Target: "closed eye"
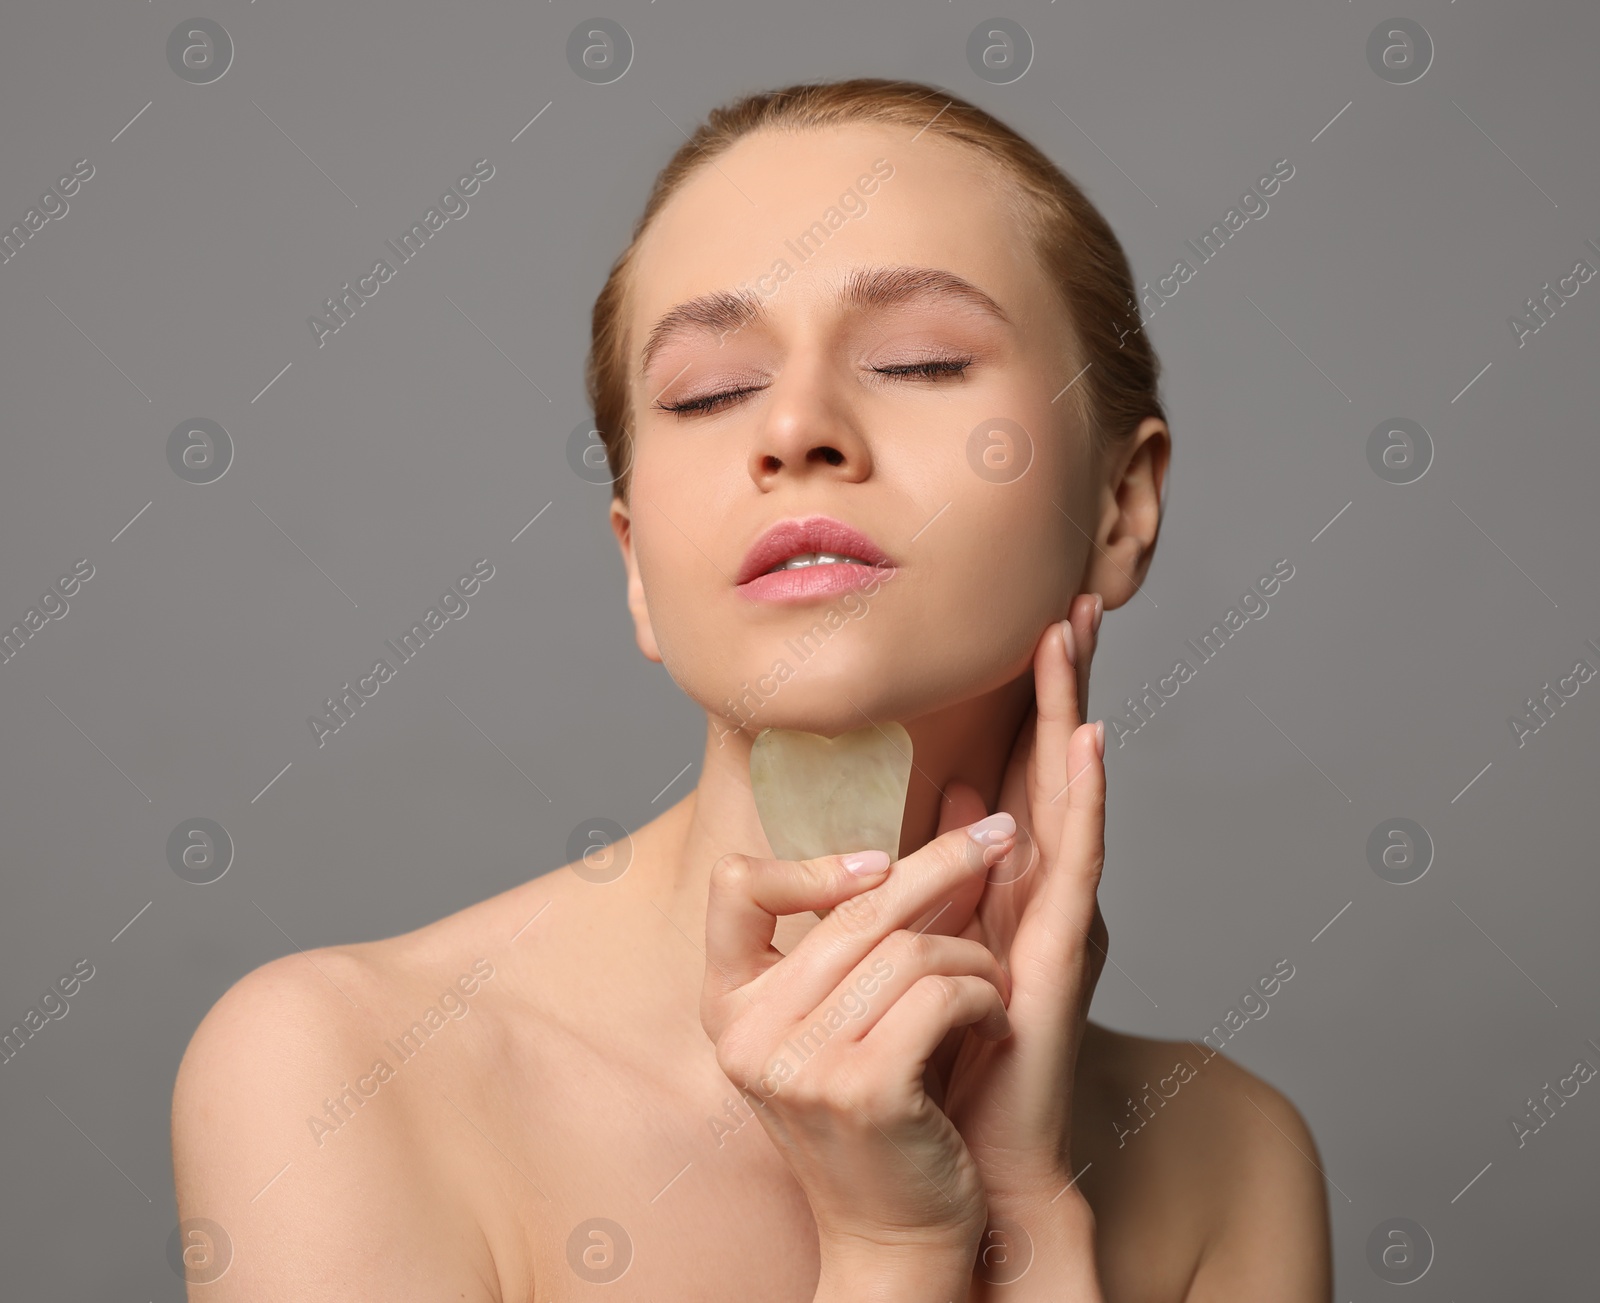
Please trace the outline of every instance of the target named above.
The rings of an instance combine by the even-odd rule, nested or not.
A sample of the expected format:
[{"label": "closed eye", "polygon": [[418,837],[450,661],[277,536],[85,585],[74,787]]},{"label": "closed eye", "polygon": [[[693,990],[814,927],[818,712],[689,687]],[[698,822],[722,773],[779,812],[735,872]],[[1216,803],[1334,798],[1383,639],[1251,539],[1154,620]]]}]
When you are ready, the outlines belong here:
[{"label": "closed eye", "polygon": [[[939,379],[945,377],[960,377],[975,360],[970,357],[933,359],[919,363],[871,368],[877,374],[898,378]],[[748,393],[757,392],[759,387],[747,387],[672,404],[655,403],[658,409],[672,413],[682,418],[720,410],[736,399]]]}]

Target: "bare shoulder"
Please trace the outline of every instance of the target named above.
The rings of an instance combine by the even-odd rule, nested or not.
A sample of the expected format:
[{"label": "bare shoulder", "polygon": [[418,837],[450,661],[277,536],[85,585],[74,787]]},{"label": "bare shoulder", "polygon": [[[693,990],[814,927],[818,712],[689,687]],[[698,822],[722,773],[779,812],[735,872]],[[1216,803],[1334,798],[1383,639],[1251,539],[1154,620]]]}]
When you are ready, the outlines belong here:
[{"label": "bare shoulder", "polygon": [[1091,1023],[1083,1047],[1092,1066],[1087,1084],[1102,1129],[1094,1147],[1111,1173],[1110,1196],[1147,1198],[1154,1189],[1193,1253],[1185,1255],[1194,1266],[1183,1297],[1187,1303],[1246,1303],[1256,1299],[1287,1303],[1326,1303],[1331,1291],[1331,1256],[1322,1160],[1304,1118],[1286,1094],[1205,1043],[1130,1036]]},{"label": "bare shoulder", "polygon": [[[427,1138],[450,1129],[451,1074],[472,1061],[477,1044],[494,1041],[480,1017],[473,1026],[464,1019],[495,974],[492,961],[473,954],[465,918],[481,905],[408,934],[374,942],[314,949],[280,957],[243,974],[214,1004],[193,1033],[177,1071],[172,1103],[172,1146],[180,1222],[204,1218],[185,1251],[197,1282],[220,1271],[205,1297],[225,1303],[297,1297],[360,1300],[497,1299],[495,1264],[481,1223],[442,1145]],[[420,1047],[435,1040],[454,1041],[452,1051],[427,1053]]]}]

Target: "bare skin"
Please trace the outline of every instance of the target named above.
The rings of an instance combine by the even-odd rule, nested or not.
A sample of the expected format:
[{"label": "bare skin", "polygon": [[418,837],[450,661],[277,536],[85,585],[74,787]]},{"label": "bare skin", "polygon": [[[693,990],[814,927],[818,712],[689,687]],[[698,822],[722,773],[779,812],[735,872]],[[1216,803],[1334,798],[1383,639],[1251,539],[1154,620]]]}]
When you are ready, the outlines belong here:
[{"label": "bare skin", "polygon": [[[180,1215],[220,1222],[234,1245],[229,1271],[191,1296],[215,1300],[550,1300],[585,1297],[626,1261],[610,1297],[823,1299],[834,1245],[820,1245],[816,1201],[723,1070],[704,1002],[715,865],[729,852],[770,857],[748,786],[749,742],[767,725],[834,734],[885,718],[905,722],[916,756],[897,863],[882,890],[910,891],[936,835],[1004,807],[1045,846],[1049,816],[1011,782],[1025,760],[1091,756],[1082,714],[1099,618],[1135,593],[1153,554],[1170,435],[1154,417],[1109,451],[1092,445],[1059,393],[1081,366],[1061,303],[1033,266],[992,183],[957,146],[860,125],[778,141],[748,138],[686,184],[645,236],[628,305],[633,352],[674,304],[748,282],[878,156],[895,163],[870,215],[842,229],[768,300],[766,321],[674,335],[636,377],[631,496],[611,506],[639,648],[707,710],[706,755],[696,790],[606,856],[566,866],[404,936],[286,956],[246,975],[218,1001],[191,1041],[174,1090],[173,1137]],[[888,1264],[871,1297],[1325,1302],[1330,1291],[1325,1201],[1314,1142],[1294,1107],[1267,1084],[1197,1045],[1126,1036],[1089,1023],[1058,1079],[1070,1126],[1070,1169],[1041,1168],[1026,1204],[1060,1216],[1030,1275],[995,1292],[919,1292],[920,1253]],[[748,604],[730,582],[749,544],[773,521],[822,512],[865,529],[897,566],[871,608],[748,717],[726,706],[817,613]],[[885,267],[936,268],[978,286],[1002,308],[1003,320],[931,294],[866,306],[834,297],[844,274]],[[1106,941],[1093,894],[1104,849],[1097,835],[1049,857],[1030,884],[1080,874],[1088,929],[1068,956],[1092,970],[1060,1017],[1081,1026]],[[1011,481],[973,473],[968,432],[1001,412],[1034,433],[1030,472]],[[981,874],[928,900],[929,933],[966,946],[998,896]],[[807,908],[777,917],[770,958],[788,960],[822,922]],[[957,1024],[929,1062],[930,1081],[962,1082],[965,1030]],[[980,1163],[991,1214],[1023,1205],[990,1162]],[[955,351],[970,361],[944,380],[895,371]],[[683,415],[665,407],[725,393],[715,409]],[[1074,670],[1051,623],[1071,618]],[[1065,1137],[1041,1135],[1037,1148],[1066,1151]],[[398,1046],[415,1023],[413,1058]]]},{"label": "bare skin", "polygon": [[[705,961],[679,928],[650,868],[680,844],[695,815],[692,795],[633,835],[633,864],[620,880],[597,886],[564,867],[400,938],[287,956],[251,973],[218,1002],[184,1062],[174,1117],[181,1217],[211,1216],[230,1232],[236,1257],[226,1276],[192,1295],[234,1303],[290,1297],[519,1303],[587,1297],[595,1290],[568,1265],[567,1238],[586,1219],[605,1216],[626,1228],[634,1261],[608,1288],[616,1299],[811,1299],[818,1269],[816,1236],[804,1195],[719,1067],[695,1014]],[[1091,1023],[1081,1054],[1072,1126],[1082,1187],[1096,1215],[1096,1254],[1107,1300],[1320,1299],[1322,1197],[1312,1139],[1282,1094],[1220,1055],[1207,1062],[1194,1045],[1122,1035]],[[389,1048],[475,962],[488,958],[495,972],[410,1062]],[[322,1101],[357,1083],[381,1058],[395,1072],[318,1142],[307,1119],[327,1120]],[[1138,1133],[1117,1142],[1130,1125],[1128,1105],[1182,1061],[1199,1069]],[[1300,1281],[1299,1292],[1252,1291],[1251,1279]]]}]

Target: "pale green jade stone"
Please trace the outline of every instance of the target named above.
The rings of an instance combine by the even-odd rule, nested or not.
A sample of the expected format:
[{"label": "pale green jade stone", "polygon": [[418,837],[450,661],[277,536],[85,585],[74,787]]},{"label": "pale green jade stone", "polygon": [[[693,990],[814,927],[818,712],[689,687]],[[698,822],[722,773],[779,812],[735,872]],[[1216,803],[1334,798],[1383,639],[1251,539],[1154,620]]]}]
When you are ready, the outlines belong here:
[{"label": "pale green jade stone", "polygon": [[804,731],[776,728],[763,729],[752,745],[750,760],[751,786],[758,815],[776,858],[801,860],[876,848],[897,859],[912,762],[912,743],[906,728],[893,720],[883,726],[872,725],[831,738]]}]

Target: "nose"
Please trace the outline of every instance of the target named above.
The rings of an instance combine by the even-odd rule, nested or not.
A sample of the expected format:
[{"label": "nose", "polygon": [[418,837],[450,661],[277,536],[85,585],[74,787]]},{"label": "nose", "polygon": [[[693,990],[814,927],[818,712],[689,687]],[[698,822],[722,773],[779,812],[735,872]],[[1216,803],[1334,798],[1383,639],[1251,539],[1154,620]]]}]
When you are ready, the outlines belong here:
[{"label": "nose", "polygon": [[871,471],[871,455],[867,439],[843,409],[831,381],[821,367],[802,369],[791,366],[767,389],[768,404],[750,451],[749,470],[753,482],[764,491],[770,491],[788,479],[818,476],[849,482],[864,479]]}]

